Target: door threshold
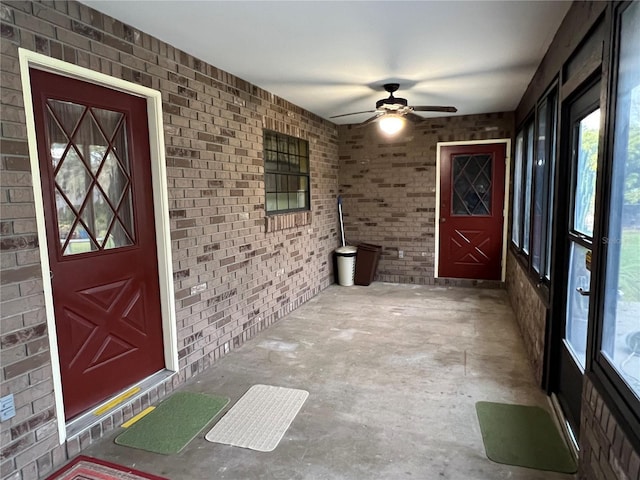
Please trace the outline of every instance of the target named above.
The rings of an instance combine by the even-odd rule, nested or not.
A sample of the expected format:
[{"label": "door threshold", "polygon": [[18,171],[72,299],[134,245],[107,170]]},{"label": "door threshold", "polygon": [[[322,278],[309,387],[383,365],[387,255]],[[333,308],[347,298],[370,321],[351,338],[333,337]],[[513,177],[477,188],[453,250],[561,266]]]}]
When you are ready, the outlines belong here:
[{"label": "door threshold", "polygon": [[165,369],[152,375],[124,390],[118,393],[104,402],[66,423],[66,439],[68,440],[77,436],[98,424],[118,410],[131,403],[178,372],[176,372]]},{"label": "door threshold", "polygon": [[548,398],[550,404],[554,413],[554,419],[562,434],[576,462],[578,462],[579,452],[579,444],[568,422],[565,417],[556,395],[553,392]]}]

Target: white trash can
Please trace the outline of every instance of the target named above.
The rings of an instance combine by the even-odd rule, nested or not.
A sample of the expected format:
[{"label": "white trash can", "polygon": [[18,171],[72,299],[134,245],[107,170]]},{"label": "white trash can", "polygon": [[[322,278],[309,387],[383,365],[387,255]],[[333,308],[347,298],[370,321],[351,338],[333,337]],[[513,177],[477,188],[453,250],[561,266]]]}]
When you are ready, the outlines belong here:
[{"label": "white trash can", "polygon": [[335,252],[337,257],[338,279],[338,283],[343,286],[352,286],[354,283],[356,254],[357,252],[357,247],[351,246],[344,246],[336,249]]}]

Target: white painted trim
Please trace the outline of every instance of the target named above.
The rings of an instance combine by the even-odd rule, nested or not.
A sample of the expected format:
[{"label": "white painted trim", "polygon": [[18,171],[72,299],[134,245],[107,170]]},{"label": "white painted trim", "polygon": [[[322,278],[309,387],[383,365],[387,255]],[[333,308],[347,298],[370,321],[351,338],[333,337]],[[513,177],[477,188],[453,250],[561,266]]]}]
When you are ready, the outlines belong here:
[{"label": "white painted trim", "polygon": [[28,57],[24,55],[22,49],[19,49],[19,55],[23,95],[26,118],[27,135],[30,159],[34,199],[39,245],[45,303],[45,308],[50,351],[56,413],[58,428],[58,434],[60,445],[64,442],[66,435],[65,419],[62,392],[62,384],[60,370],[60,362],[57,344],[57,335],[55,326],[53,300],[50,272],[49,257],[47,247],[45,219],[41,186],[41,180],[38,159],[36,135],[30,80],[28,71],[29,67]]},{"label": "white painted trim", "polygon": [[150,150],[153,186],[154,208],[154,216],[156,227],[156,238],[159,282],[161,305],[164,344],[165,366],[168,370],[176,372],[179,370],[176,317],[170,227],[168,190],[166,166],[161,93],[158,91],[150,90],[155,93],[153,97],[147,97],[147,110],[149,122]]},{"label": "white painted trim", "polygon": [[440,243],[439,239],[440,229],[439,227],[440,223],[440,177],[441,179],[440,170],[441,144],[439,141],[436,146],[436,198],[435,221],[435,229],[434,238],[435,242],[434,247],[434,278],[439,278],[439,249]]},{"label": "white painted trim", "polygon": [[506,278],[507,244],[509,205],[510,177],[511,149],[511,139],[488,139],[486,140],[464,141],[438,142],[436,152],[436,207],[435,230],[434,277],[439,279],[439,254],[440,240],[439,236],[440,214],[440,177],[441,147],[446,146],[464,145],[468,146],[484,144],[490,144],[505,143],[505,178],[503,219],[503,236],[501,281],[504,282]]},{"label": "white painted trim", "polygon": [[178,371],[177,327],[176,323],[169,216],[168,211],[168,196],[163,128],[161,92],[68,63],[21,48],[19,48],[19,59],[24,102],[38,235],[50,350],[59,441],[61,445],[67,439],[60,369],[60,361],[57,343],[52,288],[50,276],[50,267],[41,184],[29,68],[32,67],[103,86],[147,99],[147,107],[149,127],[154,207],[163,333],[166,370]]}]

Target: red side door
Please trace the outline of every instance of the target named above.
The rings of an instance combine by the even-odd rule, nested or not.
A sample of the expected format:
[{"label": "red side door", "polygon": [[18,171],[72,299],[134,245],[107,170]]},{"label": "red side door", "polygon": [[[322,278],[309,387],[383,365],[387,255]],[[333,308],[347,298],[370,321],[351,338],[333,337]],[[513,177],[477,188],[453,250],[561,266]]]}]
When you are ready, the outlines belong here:
[{"label": "red side door", "polygon": [[31,70],[31,77],[51,275],[58,346],[66,419],[72,418],[164,367],[162,330],[154,220],[146,100],[107,88],[37,70]]},{"label": "red side door", "polygon": [[505,143],[455,146],[445,146],[441,148],[440,165],[440,199],[438,277],[473,279],[501,280],[504,212]]}]

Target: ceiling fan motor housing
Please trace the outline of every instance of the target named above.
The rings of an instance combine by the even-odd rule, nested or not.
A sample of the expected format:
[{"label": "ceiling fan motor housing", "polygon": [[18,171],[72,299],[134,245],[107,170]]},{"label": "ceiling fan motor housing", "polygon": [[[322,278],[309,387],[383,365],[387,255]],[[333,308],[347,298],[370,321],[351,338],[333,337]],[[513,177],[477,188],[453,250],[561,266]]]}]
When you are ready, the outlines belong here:
[{"label": "ceiling fan motor housing", "polygon": [[399,112],[405,110],[408,104],[407,100],[403,98],[397,98],[393,96],[393,93],[398,90],[400,85],[397,83],[388,83],[383,85],[383,88],[390,94],[388,98],[380,100],[376,102],[376,110],[386,112],[386,111]]},{"label": "ceiling fan motor housing", "polygon": [[382,109],[387,110],[399,110],[405,107],[407,107],[408,103],[406,99],[392,96],[388,97],[390,98],[382,99],[376,102],[376,109],[378,110]]}]

